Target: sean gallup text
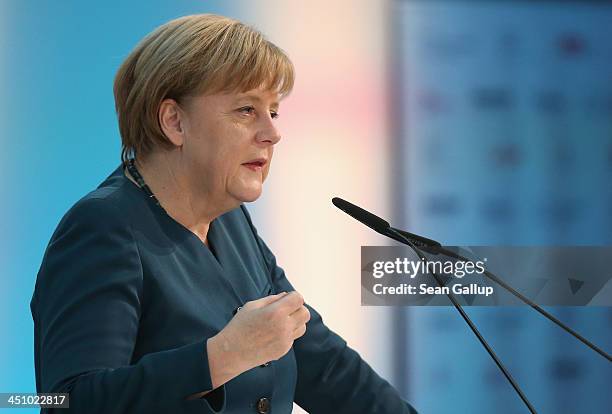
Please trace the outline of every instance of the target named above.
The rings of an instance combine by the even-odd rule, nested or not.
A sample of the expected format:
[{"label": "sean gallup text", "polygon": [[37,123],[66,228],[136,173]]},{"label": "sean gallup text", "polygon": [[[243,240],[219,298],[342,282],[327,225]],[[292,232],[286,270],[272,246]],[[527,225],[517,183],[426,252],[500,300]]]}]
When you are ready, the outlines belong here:
[{"label": "sean gallup text", "polygon": [[494,292],[494,288],[491,286],[480,286],[476,283],[472,283],[468,285],[454,284],[451,286],[436,287],[430,286],[424,283],[417,286],[411,284],[403,283],[397,286],[384,286],[381,284],[374,284],[373,289],[373,293],[377,295],[447,295],[452,292],[453,294],[491,296]]}]

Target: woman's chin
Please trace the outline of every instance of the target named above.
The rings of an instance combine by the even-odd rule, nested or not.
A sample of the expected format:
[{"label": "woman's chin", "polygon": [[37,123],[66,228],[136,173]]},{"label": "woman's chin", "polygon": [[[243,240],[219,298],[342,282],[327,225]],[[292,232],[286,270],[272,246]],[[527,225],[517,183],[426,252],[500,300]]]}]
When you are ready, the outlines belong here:
[{"label": "woman's chin", "polygon": [[243,198],[242,201],[243,202],[252,202],[256,201],[259,197],[261,193],[257,194],[259,195],[254,195],[247,197]]},{"label": "woman's chin", "polygon": [[252,202],[256,200],[261,196],[262,192],[262,185],[258,184],[243,188],[238,192],[236,194],[236,198],[242,202]]}]

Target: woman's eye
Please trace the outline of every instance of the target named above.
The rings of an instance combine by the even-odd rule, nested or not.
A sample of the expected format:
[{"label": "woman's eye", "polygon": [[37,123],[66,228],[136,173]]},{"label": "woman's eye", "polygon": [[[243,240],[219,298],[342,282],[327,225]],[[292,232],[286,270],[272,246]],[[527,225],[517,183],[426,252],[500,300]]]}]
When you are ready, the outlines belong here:
[{"label": "woman's eye", "polygon": [[252,114],[254,111],[255,110],[254,107],[250,106],[248,106],[239,109],[240,112],[248,114]]},{"label": "woman's eye", "polygon": [[[252,106],[248,106],[238,109],[239,112],[246,114],[251,115],[255,113],[255,108]],[[274,119],[279,117],[279,116],[278,112],[274,111],[270,111],[270,117]]]}]

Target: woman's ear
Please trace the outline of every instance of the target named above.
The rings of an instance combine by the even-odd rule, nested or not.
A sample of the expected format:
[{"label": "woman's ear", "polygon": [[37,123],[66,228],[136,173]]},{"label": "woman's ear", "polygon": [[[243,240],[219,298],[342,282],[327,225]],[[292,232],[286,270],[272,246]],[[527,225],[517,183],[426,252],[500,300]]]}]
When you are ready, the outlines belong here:
[{"label": "woman's ear", "polygon": [[184,118],[183,120],[184,114],[177,102],[173,99],[166,99],[161,102],[158,113],[158,119],[162,131],[171,143],[178,147],[182,146],[184,142],[184,130],[183,126]]}]

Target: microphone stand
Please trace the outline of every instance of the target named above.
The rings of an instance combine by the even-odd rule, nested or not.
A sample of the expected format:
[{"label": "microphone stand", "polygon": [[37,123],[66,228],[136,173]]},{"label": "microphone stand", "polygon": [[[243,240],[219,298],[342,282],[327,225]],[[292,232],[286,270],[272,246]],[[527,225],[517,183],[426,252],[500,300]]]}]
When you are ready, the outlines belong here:
[{"label": "microphone stand", "polygon": [[[535,409],[527,398],[514,379],[490,346],[456,299],[453,294],[449,292],[446,295],[450,300],[455,308],[460,314],[475,335],[507,379],[532,414],[537,414]],[[388,236],[407,245],[416,253],[426,266],[428,261],[424,254],[419,250],[411,240],[390,226],[387,230]],[[437,274],[433,272],[431,273],[440,287],[444,287],[444,284]]]},{"label": "microphone stand", "polygon": [[[332,201],[334,205],[346,213],[375,231],[410,247],[424,263],[427,267],[427,259],[421,250],[437,255],[441,253],[445,255],[466,261],[473,261],[440,246],[439,242],[391,227],[387,221],[361,208],[338,197],[334,197]],[[599,348],[526,297],[486,269],[484,274],[490,279],[541,314],[608,360],[612,361],[611,356]],[[532,414],[536,413],[534,408],[510,374],[456,299],[450,291],[446,295],[499,368]],[[444,283],[436,273],[431,273],[440,287],[444,287]]]},{"label": "microphone stand", "polygon": [[[534,302],[516,290],[494,274],[485,269],[483,274],[523,302],[574,337],[612,363],[612,357],[607,353],[561,321]],[[440,254],[464,261],[474,261],[449,250],[443,247],[436,241],[412,234],[408,232],[389,227],[387,235],[395,240],[405,244],[406,240],[411,241],[413,245],[419,244],[422,250],[435,255]],[[417,247],[410,246],[414,249]]]}]

